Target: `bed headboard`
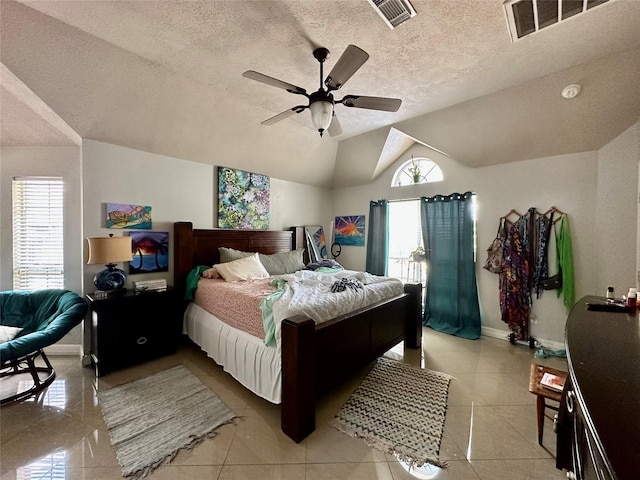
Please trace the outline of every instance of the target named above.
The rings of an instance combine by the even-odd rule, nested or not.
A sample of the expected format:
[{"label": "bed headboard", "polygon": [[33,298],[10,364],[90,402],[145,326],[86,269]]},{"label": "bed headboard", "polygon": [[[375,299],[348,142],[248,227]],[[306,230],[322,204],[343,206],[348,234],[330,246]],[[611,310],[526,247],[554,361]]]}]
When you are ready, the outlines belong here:
[{"label": "bed headboard", "polygon": [[185,291],[187,274],[195,267],[201,265],[212,265],[219,262],[218,247],[227,247],[239,250],[267,254],[285,252],[293,249],[292,238],[293,231],[257,230],[209,229],[194,229],[192,222],[175,222],[174,227],[174,282],[176,290],[181,294]]}]

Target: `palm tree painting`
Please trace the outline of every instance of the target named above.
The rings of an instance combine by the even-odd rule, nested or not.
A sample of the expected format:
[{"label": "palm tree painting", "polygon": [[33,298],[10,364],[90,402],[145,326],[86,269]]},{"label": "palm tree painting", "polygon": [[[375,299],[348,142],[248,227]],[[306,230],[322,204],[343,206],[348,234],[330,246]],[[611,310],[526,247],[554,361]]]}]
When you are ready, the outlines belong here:
[{"label": "palm tree painting", "polygon": [[147,273],[156,272],[167,272],[169,265],[169,232],[131,232],[132,246],[132,259],[129,264],[129,274]]},{"label": "palm tree painting", "polygon": [[334,232],[335,232],[334,241],[342,245],[353,246],[364,246],[365,219],[365,215],[358,215],[356,216],[345,216],[335,217]]}]

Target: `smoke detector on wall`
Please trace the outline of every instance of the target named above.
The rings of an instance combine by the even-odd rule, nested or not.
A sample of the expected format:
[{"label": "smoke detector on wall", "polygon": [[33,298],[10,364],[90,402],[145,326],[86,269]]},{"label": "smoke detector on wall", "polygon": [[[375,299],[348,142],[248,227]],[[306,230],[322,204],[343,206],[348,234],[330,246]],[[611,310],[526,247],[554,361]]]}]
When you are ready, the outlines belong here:
[{"label": "smoke detector on wall", "polygon": [[408,0],[367,0],[389,28],[393,29],[416,15],[416,11]]}]

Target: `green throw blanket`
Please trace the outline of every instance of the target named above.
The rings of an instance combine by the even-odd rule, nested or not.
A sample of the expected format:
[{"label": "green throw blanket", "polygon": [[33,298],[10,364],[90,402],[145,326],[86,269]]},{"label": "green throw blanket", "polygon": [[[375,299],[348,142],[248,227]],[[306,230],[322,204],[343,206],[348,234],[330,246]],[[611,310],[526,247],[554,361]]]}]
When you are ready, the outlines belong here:
[{"label": "green throw blanket", "polygon": [[189,301],[193,301],[195,297],[195,292],[197,288],[198,282],[203,272],[212,267],[208,266],[197,266],[188,273],[186,281],[185,299]]}]

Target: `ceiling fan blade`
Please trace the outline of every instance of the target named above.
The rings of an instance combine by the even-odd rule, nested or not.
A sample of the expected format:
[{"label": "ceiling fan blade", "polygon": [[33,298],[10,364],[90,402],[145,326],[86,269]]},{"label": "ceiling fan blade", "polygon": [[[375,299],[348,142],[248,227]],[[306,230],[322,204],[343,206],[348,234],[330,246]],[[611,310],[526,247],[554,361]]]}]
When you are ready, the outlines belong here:
[{"label": "ceiling fan blade", "polygon": [[334,137],[339,135],[343,133],[342,129],[337,117],[334,112],[331,123],[330,124],[327,131],[328,131],[329,136]]},{"label": "ceiling fan blade", "polygon": [[299,113],[309,107],[306,106],[297,106],[289,109],[260,123],[263,125],[271,125],[276,123],[297,113]]},{"label": "ceiling fan blade", "polygon": [[335,103],[341,103],[348,107],[352,107],[377,110],[395,112],[400,108],[402,101],[401,99],[388,98],[382,97],[361,96],[355,95],[348,95]]},{"label": "ceiling fan blade", "polygon": [[276,87],[284,89],[292,93],[306,95],[306,90],[302,88],[297,86],[277,79],[260,73],[252,70],[248,70],[250,71],[245,71],[242,75],[243,77],[251,79]]},{"label": "ceiling fan blade", "polygon": [[349,45],[335,65],[325,80],[325,84],[329,91],[336,90],[342,87],[361,66],[368,60],[369,56],[365,51],[354,45]]}]

